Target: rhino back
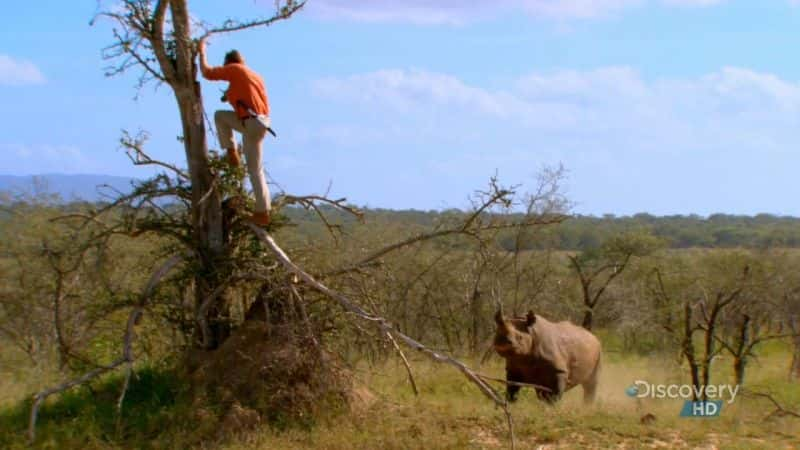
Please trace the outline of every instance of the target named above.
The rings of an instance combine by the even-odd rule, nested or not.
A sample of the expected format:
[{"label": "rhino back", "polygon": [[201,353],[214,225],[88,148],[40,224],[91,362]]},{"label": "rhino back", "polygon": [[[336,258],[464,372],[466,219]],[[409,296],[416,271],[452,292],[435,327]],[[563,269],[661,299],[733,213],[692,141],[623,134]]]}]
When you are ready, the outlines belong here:
[{"label": "rhino back", "polygon": [[568,321],[554,323],[538,319],[535,327],[537,347],[536,352],[541,359],[549,360],[556,369],[563,371],[568,375],[568,383],[570,387],[584,382],[594,375],[595,370],[599,363],[601,352],[601,345],[597,337],[587,330]]}]

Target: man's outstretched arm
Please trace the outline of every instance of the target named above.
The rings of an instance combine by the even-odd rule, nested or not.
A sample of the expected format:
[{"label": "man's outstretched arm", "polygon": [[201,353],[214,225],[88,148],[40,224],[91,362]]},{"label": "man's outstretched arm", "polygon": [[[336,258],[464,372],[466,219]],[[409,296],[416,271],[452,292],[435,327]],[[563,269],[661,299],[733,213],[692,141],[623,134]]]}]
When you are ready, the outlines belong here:
[{"label": "man's outstretched arm", "polygon": [[201,39],[198,44],[198,49],[199,63],[202,75],[209,80],[227,80],[227,72],[224,67],[212,67],[208,65],[206,54],[206,43],[205,39]]}]

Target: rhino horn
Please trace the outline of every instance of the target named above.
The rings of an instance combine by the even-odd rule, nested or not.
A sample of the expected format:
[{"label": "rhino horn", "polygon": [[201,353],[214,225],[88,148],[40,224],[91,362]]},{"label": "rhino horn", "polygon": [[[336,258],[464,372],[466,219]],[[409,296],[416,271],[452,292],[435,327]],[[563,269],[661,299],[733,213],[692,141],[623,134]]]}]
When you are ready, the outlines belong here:
[{"label": "rhino horn", "polygon": [[535,323],[536,319],[536,317],[533,311],[529,310],[526,316],[526,325],[530,327],[531,326]]},{"label": "rhino horn", "polygon": [[494,317],[495,318],[495,322],[499,325],[503,325],[504,321],[502,307],[499,307]]}]

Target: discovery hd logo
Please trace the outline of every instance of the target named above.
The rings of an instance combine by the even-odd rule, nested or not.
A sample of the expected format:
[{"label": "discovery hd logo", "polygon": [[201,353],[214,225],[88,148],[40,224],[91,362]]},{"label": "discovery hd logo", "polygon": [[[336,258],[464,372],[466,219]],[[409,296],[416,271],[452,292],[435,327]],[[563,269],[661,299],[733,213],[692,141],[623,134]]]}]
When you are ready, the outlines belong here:
[{"label": "discovery hd logo", "polygon": [[[732,386],[727,384],[715,385],[706,385],[696,386],[685,384],[655,384],[640,380],[636,380],[631,386],[626,389],[626,395],[636,398],[671,399],[685,399],[684,403],[680,413],[680,417],[718,417],[724,403],[733,404],[739,391],[739,385]],[[705,401],[694,401],[695,398],[705,398]]]}]

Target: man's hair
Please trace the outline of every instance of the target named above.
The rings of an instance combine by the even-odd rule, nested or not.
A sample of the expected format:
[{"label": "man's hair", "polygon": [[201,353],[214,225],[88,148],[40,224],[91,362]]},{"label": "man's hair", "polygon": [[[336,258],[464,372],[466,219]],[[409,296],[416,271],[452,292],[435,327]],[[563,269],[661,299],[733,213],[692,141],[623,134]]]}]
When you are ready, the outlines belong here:
[{"label": "man's hair", "polygon": [[244,63],[244,59],[240,53],[236,50],[232,50],[225,54],[224,63],[225,65],[234,63],[238,63],[242,64]]}]

